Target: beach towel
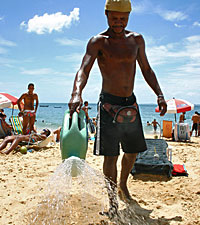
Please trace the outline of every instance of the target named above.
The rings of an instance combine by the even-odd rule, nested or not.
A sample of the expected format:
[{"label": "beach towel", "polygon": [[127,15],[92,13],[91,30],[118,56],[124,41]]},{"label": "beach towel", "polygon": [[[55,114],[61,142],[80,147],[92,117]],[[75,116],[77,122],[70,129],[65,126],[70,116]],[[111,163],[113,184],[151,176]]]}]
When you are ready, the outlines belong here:
[{"label": "beach towel", "polygon": [[167,175],[165,176],[170,177],[172,176],[173,164],[168,160],[167,153],[166,151],[168,146],[165,140],[163,139],[145,139],[147,147],[147,150],[138,154],[133,168],[131,172],[132,175],[138,174],[142,174],[163,175]]},{"label": "beach towel", "polygon": [[175,176],[188,176],[188,174],[186,168],[184,164],[182,165],[178,164],[174,164],[173,167],[172,175]]}]

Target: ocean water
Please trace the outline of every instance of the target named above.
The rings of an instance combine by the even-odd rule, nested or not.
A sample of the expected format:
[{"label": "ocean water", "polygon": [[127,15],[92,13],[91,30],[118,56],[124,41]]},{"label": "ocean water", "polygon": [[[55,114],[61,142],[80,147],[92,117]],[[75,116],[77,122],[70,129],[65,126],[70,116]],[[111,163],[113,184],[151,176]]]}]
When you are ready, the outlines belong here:
[{"label": "ocean water", "polygon": [[[36,117],[37,120],[35,124],[38,131],[39,131],[44,128],[50,128],[52,131],[62,125],[63,117],[65,112],[68,108],[68,107],[67,103],[40,103],[38,109]],[[168,120],[173,121],[174,124],[175,122],[175,115],[173,114],[167,114],[166,113],[164,117],[161,117],[158,112],[157,114],[155,111],[155,107],[156,109],[157,105],[151,104],[140,104],[139,106],[143,127],[145,135],[146,134],[153,134],[153,127],[151,126],[147,126],[147,121],[151,122],[155,119],[157,120],[156,121],[162,125],[162,121],[164,120]],[[192,123],[191,118],[195,111],[196,111],[200,112],[200,105],[195,105],[194,110],[187,112],[186,113],[186,120],[185,122],[189,124],[191,129]],[[97,104],[89,104],[90,109],[89,112],[89,116],[92,117],[96,117],[97,113]],[[6,107],[5,112],[7,116],[7,121],[8,123],[8,119],[12,114],[12,110],[7,108]],[[18,110],[14,110],[13,115],[17,115],[19,111]],[[179,120],[180,114],[176,114],[177,121]],[[157,131],[159,134],[159,127]]]}]

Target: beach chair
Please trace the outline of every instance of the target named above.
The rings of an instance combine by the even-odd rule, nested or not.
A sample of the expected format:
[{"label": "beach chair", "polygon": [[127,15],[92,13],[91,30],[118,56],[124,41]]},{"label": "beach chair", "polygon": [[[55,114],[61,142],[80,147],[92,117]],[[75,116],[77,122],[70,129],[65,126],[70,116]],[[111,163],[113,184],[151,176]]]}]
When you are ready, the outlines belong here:
[{"label": "beach chair", "polygon": [[14,132],[14,134],[23,134],[23,129],[22,131],[23,127],[22,124],[18,116],[11,116],[10,119],[11,124]]},{"label": "beach chair", "polygon": [[6,135],[6,134],[2,126],[2,120],[0,118],[0,138],[4,138]]},{"label": "beach chair", "polygon": [[163,120],[163,137],[170,138],[172,138],[172,121]]},{"label": "beach chair", "polygon": [[132,175],[139,174],[164,175],[170,178],[172,175],[173,165],[171,161],[169,161],[167,151],[168,146],[167,142],[163,139],[145,139],[147,147],[147,150],[144,152],[138,153],[134,166],[131,172]]}]

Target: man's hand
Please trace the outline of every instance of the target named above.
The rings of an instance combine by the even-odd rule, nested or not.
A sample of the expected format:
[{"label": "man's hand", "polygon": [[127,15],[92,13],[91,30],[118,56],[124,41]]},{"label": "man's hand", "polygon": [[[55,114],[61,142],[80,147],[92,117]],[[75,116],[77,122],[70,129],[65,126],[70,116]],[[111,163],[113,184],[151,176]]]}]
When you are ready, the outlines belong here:
[{"label": "man's hand", "polygon": [[68,104],[70,112],[70,117],[71,119],[73,114],[76,110],[77,113],[79,113],[81,108],[83,104],[83,101],[81,96],[77,95],[72,95],[72,96],[69,103]]},{"label": "man's hand", "polygon": [[159,107],[159,111],[161,111],[160,114],[160,116],[164,116],[167,111],[167,104],[164,98],[165,97],[158,97],[157,102]]}]

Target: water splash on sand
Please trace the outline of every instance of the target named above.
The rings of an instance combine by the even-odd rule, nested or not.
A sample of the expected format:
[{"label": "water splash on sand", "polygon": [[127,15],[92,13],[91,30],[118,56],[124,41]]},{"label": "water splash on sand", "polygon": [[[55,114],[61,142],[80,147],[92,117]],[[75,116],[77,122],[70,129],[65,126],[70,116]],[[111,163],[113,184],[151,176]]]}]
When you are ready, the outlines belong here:
[{"label": "water splash on sand", "polygon": [[101,212],[107,212],[109,209],[109,203],[108,194],[112,195],[109,181],[104,176],[101,172],[90,167],[85,161],[75,157],[70,157],[58,166],[56,170],[49,180],[46,193],[43,197],[36,210],[29,215],[27,221],[29,225],[76,225],[90,225],[94,224],[103,225],[113,224],[120,225],[142,225],[147,224],[143,216],[136,215],[134,205],[131,206],[120,202],[119,206],[119,210],[117,214],[109,215]]},{"label": "water splash on sand", "polygon": [[76,157],[70,157],[58,166],[56,170],[49,180],[48,185],[47,193],[43,200],[40,202],[34,216],[33,214],[31,220],[30,224],[50,224],[54,225],[59,224],[80,224],[78,221],[82,221],[81,224],[86,224],[90,224],[95,222],[97,218],[97,211],[102,211],[106,208],[108,200],[104,177],[100,172],[93,169],[83,160]]}]

